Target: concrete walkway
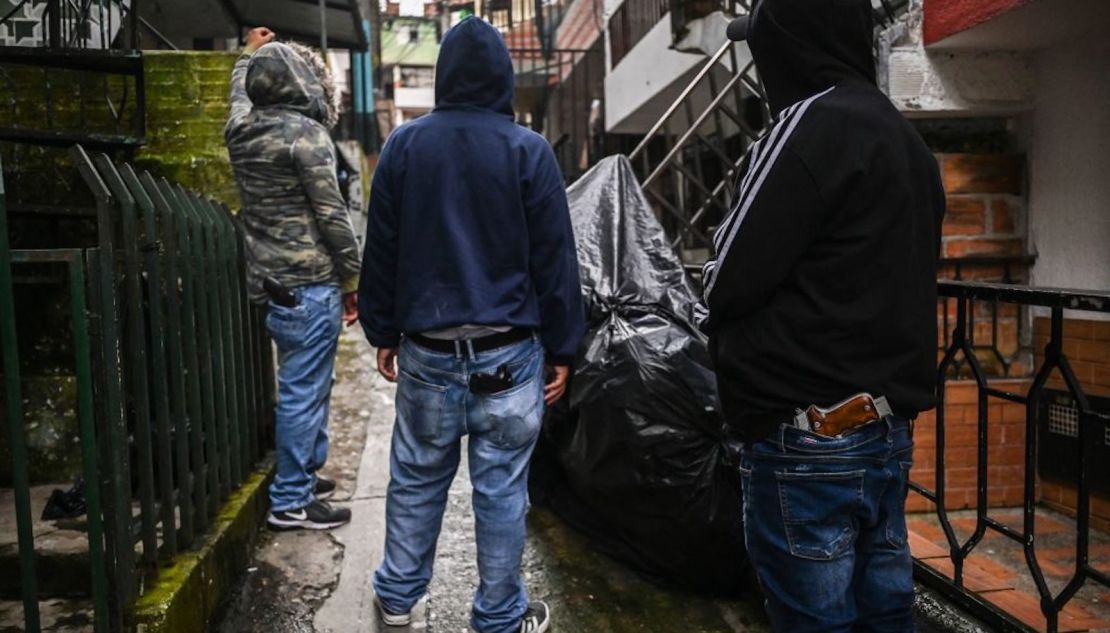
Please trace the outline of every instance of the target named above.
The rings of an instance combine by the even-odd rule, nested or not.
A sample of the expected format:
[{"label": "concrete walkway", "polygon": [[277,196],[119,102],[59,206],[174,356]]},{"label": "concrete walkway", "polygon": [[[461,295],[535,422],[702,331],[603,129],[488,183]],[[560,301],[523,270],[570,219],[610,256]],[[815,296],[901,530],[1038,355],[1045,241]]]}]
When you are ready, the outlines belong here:
[{"label": "concrete walkway", "polygon": [[[473,519],[466,457],[451,489],[428,601],[418,607],[414,624],[406,629],[386,628],[379,622],[372,600],[370,579],[382,556],[386,485],[388,481],[388,452],[394,416],[394,386],[381,379],[374,369],[374,354],[358,332],[350,330],[342,337],[332,413],[332,450],[325,473],[340,483],[336,503],[349,504],[353,511],[352,523],[330,533],[264,533],[253,563],[218,630],[225,633],[467,633],[471,599],[478,580],[474,557]],[[545,509],[535,507],[529,517],[524,572],[532,597],[548,601],[553,613],[552,633],[769,633],[760,606],[739,601],[722,601],[658,588],[624,566],[592,550],[588,541]],[[919,615],[933,612],[933,617],[919,618],[918,629],[921,633],[982,632],[978,627],[968,626],[925,593],[919,602]]]},{"label": "concrete walkway", "polygon": [[[534,508],[529,519],[529,537],[525,555],[524,572],[533,597],[547,600],[553,611],[553,631],[565,633],[603,633],[689,631],[707,633],[767,632],[756,610],[741,603],[719,602],[684,594],[661,591],[618,564],[589,550],[587,542],[542,508]],[[394,388],[370,370],[346,373],[350,378],[357,374],[363,405],[369,412],[365,443],[350,507],[354,510],[352,523],[331,533],[344,552],[338,584],[316,612],[314,626],[319,633],[385,633],[374,608],[369,580],[381,559],[384,533],[384,496],[388,478],[388,449],[394,414],[393,403]],[[415,631],[463,633],[467,632],[471,597],[478,580],[474,557],[473,520],[465,449],[462,464],[452,487],[439,545],[435,573],[427,603],[418,608],[413,625],[407,629],[388,629],[388,633]],[[350,385],[337,384],[337,399],[347,398]]]}]

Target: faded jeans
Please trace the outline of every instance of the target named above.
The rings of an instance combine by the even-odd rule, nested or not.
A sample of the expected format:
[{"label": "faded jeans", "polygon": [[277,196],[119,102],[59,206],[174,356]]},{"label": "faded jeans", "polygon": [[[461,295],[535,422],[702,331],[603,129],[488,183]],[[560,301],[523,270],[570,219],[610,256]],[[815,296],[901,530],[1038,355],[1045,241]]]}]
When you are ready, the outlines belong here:
[{"label": "faded jeans", "polygon": [[270,303],[265,325],[278,350],[278,399],[275,422],[277,471],[270,489],[271,511],[295,510],[310,504],[314,499],[317,472],[326,463],[328,447],[327,427],[336,353],[341,320],[341,301],[339,287],[332,285],[315,285],[292,289],[299,305],[291,308]]},{"label": "faded jeans", "polygon": [[904,511],[913,446],[911,423],[903,418],[889,417],[842,438],[829,438],[784,425],[772,436],[744,448],[741,460],[741,476],[744,493],[744,522],[747,547],[765,595],[767,610],[775,630],[781,633],[913,633],[914,584]]},{"label": "faded jeans", "polygon": [[[543,349],[535,338],[471,356],[464,347],[455,354],[437,353],[405,340],[399,352],[399,370],[386,511],[386,538],[384,559],[372,582],[379,601],[391,613],[407,613],[424,596],[431,578],[436,547],[450,487],[460,462],[461,439],[466,434],[473,504],[480,583],[474,597],[471,625],[480,633],[506,633],[518,630],[529,599],[520,571],[525,538],[525,518],[529,503],[527,489],[529,463],[541,426],[543,414]],[[500,365],[508,365],[515,387],[493,395],[470,394],[467,378],[473,373],[495,373]]]}]

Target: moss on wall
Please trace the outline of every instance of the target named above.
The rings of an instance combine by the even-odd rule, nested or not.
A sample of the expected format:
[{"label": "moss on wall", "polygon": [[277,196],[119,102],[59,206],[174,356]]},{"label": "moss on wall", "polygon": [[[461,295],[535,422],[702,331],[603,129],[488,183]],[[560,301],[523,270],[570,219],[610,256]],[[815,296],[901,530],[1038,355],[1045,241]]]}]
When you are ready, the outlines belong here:
[{"label": "moss on wall", "polygon": [[223,138],[223,130],[228,114],[230,77],[237,55],[233,53],[182,51],[151,51],[144,54],[145,75],[147,98],[147,143],[136,154],[135,165],[212,197],[235,209],[239,206],[238,195]]}]

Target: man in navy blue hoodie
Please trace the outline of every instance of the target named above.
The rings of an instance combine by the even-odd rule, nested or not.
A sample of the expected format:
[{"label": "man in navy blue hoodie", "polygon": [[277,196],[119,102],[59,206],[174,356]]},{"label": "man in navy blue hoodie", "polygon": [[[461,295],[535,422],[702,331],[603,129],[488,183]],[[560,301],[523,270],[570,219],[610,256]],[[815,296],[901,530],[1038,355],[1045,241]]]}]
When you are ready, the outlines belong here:
[{"label": "man in navy blue hoodie", "polygon": [[374,174],[359,296],[359,315],[369,341],[378,349],[378,372],[398,385],[387,504],[385,557],[373,580],[376,597],[385,625],[407,626],[411,610],[427,591],[449,487],[460,461],[460,439],[466,434],[473,494],[480,583],[474,599],[472,625],[480,633],[541,633],[549,627],[548,607],[541,602],[530,603],[519,572],[524,544],[528,465],[547,406],[563,396],[570,367],[585,326],[576,255],[562,175],[546,139],[513,122],[513,65],[500,33],[486,22],[470,17],[449,31],[443,41],[436,70],[436,111],[393,131]]}]

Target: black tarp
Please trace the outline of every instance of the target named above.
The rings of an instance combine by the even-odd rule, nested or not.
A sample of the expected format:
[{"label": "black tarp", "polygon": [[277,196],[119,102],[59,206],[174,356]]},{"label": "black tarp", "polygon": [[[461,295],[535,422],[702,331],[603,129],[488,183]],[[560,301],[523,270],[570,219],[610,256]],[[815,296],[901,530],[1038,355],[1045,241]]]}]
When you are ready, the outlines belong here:
[{"label": "black tarp", "polygon": [[567,190],[588,316],[588,331],[579,351],[569,399],[550,411],[533,466],[533,498],[585,532],[599,549],[634,566],[660,582],[710,593],[736,593],[740,588],[746,560],[743,544],[740,483],[736,464],[739,445],[729,439],[720,408],[705,341],[693,324],[694,293],[680,263],[624,156],[606,158]]}]

